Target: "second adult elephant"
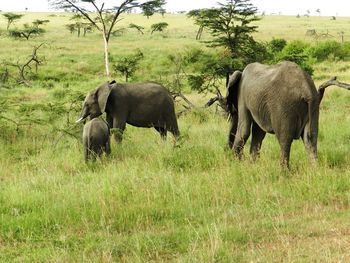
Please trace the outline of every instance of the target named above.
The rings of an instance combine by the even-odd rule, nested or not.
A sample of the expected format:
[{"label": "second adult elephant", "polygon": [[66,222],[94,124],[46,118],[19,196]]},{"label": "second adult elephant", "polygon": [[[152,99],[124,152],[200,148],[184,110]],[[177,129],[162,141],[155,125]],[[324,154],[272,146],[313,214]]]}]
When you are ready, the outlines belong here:
[{"label": "second adult elephant", "polygon": [[237,156],[241,158],[243,146],[252,132],[252,139],[250,151],[254,158],[258,153],[266,133],[275,134],[281,147],[281,162],[283,166],[288,166],[292,140],[302,138],[306,148],[315,161],[317,157],[317,142],[318,132],[319,110],[320,105],[326,86],[335,85],[348,89],[347,84],[338,82],[334,79],[325,83],[317,90],[310,76],[305,72],[295,63],[286,61],[275,65],[265,65],[257,63],[250,64],[245,68],[243,72],[237,71],[231,76],[228,85],[227,104],[231,114],[231,126],[229,136],[229,147],[232,148]]},{"label": "second adult elephant", "polygon": [[106,112],[107,120],[110,127],[119,129],[119,132],[115,133],[115,138],[118,142],[122,140],[122,135],[127,123],[137,127],[154,127],[160,134],[164,140],[168,131],[172,132],[175,138],[179,136],[179,131],[175,112],[173,99],[165,87],[159,84],[154,83],[130,84],[118,84],[114,81],[104,83],[99,86],[88,94],[85,99],[80,117],[77,121],[78,122],[89,116],[92,118],[96,117]]}]

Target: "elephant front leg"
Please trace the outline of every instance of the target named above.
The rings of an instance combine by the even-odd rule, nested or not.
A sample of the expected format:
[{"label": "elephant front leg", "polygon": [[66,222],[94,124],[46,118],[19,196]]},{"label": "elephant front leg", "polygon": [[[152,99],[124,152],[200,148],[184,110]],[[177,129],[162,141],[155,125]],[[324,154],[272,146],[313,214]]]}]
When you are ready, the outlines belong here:
[{"label": "elephant front leg", "polygon": [[122,141],[122,136],[126,126],[126,121],[121,121],[117,119],[113,119],[113,126],[114,132],[113,130],[115,140],[119,143],[123,142]]}]

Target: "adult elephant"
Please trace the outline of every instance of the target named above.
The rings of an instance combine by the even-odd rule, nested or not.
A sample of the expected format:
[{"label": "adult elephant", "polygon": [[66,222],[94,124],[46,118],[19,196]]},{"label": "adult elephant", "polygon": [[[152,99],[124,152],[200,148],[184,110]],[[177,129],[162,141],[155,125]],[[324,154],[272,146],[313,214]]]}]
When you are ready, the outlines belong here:
[{"label": "adult elephant", "polygon": [[168,131],[172,132],[175,138],[179,136],[178,126],[175,112],[173,99],[165,87],[159,84],[154,83],[132,84],[117,84],[115,81],[103,83],[94,90],[88,93],[83,104],[83,108],[80,117],[76,122],[79,122],[90,116],[90,118],[94,118],[106,112],[106,118],[110,127],[119,129],[119,132],[115,133],[115,139],[120,142],[122,139],[122,134],[127,123],[137,127],[154,127],[160,134],[164,140]]},{"label": "adult elephant", "polygon": [[[271,133],[276,135],[281,149],[281,164],[288,167],[289,161],[291,144],[294,139],[302,138],[304,144],[312,159],[316,161],[317,157],[317,142],[318,132],[319,110],[321,100],[326,87],[330,85],[339,85],[339,82],[328,83],[317,91],[311,77],[296,64],[292,62],[285,61],[275,65],[265,65],[258,63],[253,63],[248,65],[243,72],[235,71],[231,76],[227,88],[227,105],[231,115],[231,124],[228,143],[229,147],[233,149],[237,157],[241,159],[243,147],[252,132],[252,136],[250,153],[254,159],[258,155],[261,145],[266,133]],[[350,89],[346,84],[342,83],[345,88]]]}]

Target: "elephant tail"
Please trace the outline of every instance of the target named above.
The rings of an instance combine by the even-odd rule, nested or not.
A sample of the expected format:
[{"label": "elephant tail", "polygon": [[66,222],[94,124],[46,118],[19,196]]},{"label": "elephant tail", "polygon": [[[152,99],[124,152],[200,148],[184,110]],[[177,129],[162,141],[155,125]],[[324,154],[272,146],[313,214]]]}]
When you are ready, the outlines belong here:
[{"label": "elephant tail", "polygon": [[226,98],[227,108],[231,116],[233,116],[236,112],[237,114],[238,106],[238,86],[241,79],[242,73],[241,71],[235,71],[231,76],[228,82],[227,87],[227,94]]},{"label": "elephant tail", "polygon": [[308,126],[306,129],[306,134],[304,130],[304,136],[307,136],[303,139],[312,142],[316,142],[317,140],[318,132],[318,128],[319,108],[319,100],[317,99],[312,99],[314,100],[310,100],[306,103],[308,103]]}]

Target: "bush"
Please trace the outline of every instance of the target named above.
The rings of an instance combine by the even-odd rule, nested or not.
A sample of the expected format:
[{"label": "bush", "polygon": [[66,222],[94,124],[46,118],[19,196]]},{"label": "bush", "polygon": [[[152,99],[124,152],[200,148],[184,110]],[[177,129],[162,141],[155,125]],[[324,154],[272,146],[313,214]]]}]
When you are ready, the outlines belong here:
[{"label": "bush", "polygon": [[187,58],[192,67],[193,72],[187,75],[189,85],[191,89],[201,93],[214,92],[222,85],[221,80],[223,78],[235,68],[240,68],[241,66],[236,60],[232,60],[227,52],[220,50],[213,52],[199,51],[195,50],[189,53]]},{"label": "bush", "polygon": [[287,45],[287,41],[284,39],[275,39],[271,40],[268,44],[269,49],[272,53],[276,53],[281,52],[286,45]]},{"label": "bush", "polygon": [[137,51],[133,54],[127,55],[123,57],[119,57],[116,61],[116,62],[113,66],[113,68],[115,72],[119,72],[125,76],[125,81],[128,82],[129,78],[133,76],[135,72],[138,68],[140,61],[144,58],[143,53],[139,50],[135,50]]},{"label": "bush", "polygon": [[313,74],[313,70],[312,65],[311,58],[309,55],[309,51],[310,47],[309,44],[307,44],[301,41],[292,41],[285,46],[282,51],[278,53],[275,57],[275,61],[274,62],[282,61],[284,60],[291,61],[296,63],[300,66],[307,72],[311,75]]},{"label": "bush", "polygon": [[347,59],[350,55],[350,44],[348,43],[341,44],[341,43],[334,41],[327,41],[319,43],[311,48],[310,49],[310,55],[319,61],[323,61],[328,59],[343,60]]}]

